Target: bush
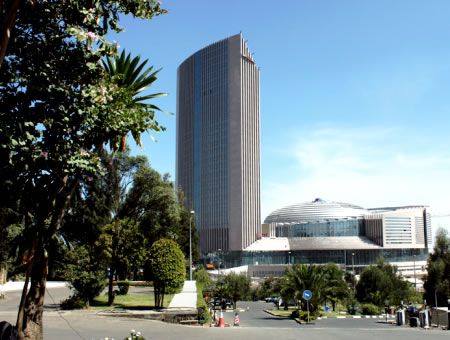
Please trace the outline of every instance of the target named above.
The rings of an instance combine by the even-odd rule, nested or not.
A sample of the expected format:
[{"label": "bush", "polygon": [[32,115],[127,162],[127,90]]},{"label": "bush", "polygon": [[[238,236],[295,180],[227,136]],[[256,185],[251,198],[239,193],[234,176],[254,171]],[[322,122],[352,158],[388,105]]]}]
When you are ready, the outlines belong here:
[{"label": "bush", "polygon": [[127,295],[127,294],[129,290],[129,285],[130,287],[129,281],[125,280],[123,281],[117,281],[118,291],[118,295]]},{"label": "bush", "polygon": [[94,298],[100,294],[107,285],[106,274],[104,268],[101,263],[95,259],[90,257],[89,253],[85,247],[80,246],[73,249],[68,255],[68,262],[66,269],[65,277],[68,282],[70,287],[76,290],[76,294],[79,298],[87,303],[92,302]]},{"label": "bush", "polygon": [[[306,311],[301,311],[297,309],[297,310],[292,311],[290,317],[296,319],[296,318],[301,320],[304,321],[308,321],[308,312]],[[316,316],[312,313],[310,311],[309,316],[309,320],[311,321],[316,319]]]},{"label": "bush", "polygon": [[87,303],[91,303],[95,297],[99,295],[107,285],[104,272],[100,271],[94,272],[80,271],[78,276],[73,276],[68,279],[70,287],[75,289],[78,293],[76,295]]},{"label": "bush", "polygon": [[352,300],[347,302],[346,307],[348,314],[353,315],[355,315],[358,310],[358,303],[357,305],[356,300]]},{"label": "bush", "polygon": [[210,320],[210,314],[208,306],[205,304],[206,305],[197,308],[198,313],[197,316],[199,324],[204,324],[209,322]]},{"label": "bush", "polygon": [[380,308],[377,306],[373,304],[368,303],[366,304],[362,304],[361,307],[361,313],[364,315],[376,315],[380,314]]},{"label": "bush", "polygon": [[87,308],[87,303],[81,299],[79,295],[78,294],[74,294],[65,300],[60,303],[60,305],[61,309],[65,310],[82,309]]},{"label": "bush", "polygon": [[[300,320],[304,321],[308,321],[308,312],[306,311],[301,311],[299,317]],[[310,312],[309,315],[309,320],[311,321],[316,319],[315,315]]]}]

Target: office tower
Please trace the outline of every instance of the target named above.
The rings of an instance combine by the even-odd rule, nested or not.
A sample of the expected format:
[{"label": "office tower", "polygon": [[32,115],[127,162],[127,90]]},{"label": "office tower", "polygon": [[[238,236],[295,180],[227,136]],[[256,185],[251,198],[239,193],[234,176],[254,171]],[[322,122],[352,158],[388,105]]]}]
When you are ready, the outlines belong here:
[{"label": "office tower", "polygon": [[177,155],[176,174],[177,184],[185,194],[185,205],[188,210],[194,210],[197,230],[199,234],[201,252],[206,253],[221,250],[242,250],[259,238],[261,233],[260,212],[260,171],[259,70],[241,34],[237,34],[203,48],[186,59],[178,68],[177,81]]}]

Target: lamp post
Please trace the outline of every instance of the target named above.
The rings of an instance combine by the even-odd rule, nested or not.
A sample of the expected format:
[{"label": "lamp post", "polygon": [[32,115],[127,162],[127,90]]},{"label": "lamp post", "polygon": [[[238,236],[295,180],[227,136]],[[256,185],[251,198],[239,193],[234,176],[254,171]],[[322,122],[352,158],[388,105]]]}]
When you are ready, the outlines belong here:
[{"label": "lamp post", "polygon": [[354,277],[355,275],[354,260],[355,253],[353,251],[351,255],[352,255],[352,270]]},{"label": "lamp post", "polygon": [[414,279],[414,283],[415,291],[417,291],[416,273],[415,262],[416,255],[413,255],[413,263]]},{"label": "lamp post", "polygon": [[194,209],[190,211],[189,226],[189,267],[190,279],[192,282],[192,217],[195,213]]}]

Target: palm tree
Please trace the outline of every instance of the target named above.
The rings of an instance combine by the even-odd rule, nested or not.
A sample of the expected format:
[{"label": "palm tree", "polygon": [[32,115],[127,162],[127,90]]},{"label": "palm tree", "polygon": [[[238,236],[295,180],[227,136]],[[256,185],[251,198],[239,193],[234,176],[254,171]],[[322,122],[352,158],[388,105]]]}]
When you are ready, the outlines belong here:
[{"label": "palm tree", "polygon": [[297,301],[302,301],[302,295],[305,290],[309,290],[314,293],[310,303],[310,307],[312,310],[316,309],[321,301],[321,297],[325,284],[324,275],[320,266],[314,265],[298,264],[300,265],[295,265],[287,271],[286,275],[287,279],[283,282],[287,285],[283,288],[287,291],[295,291],[294,296]]},{"label": "palm tree", "polygon": [[[130,53],[126,54],[125,49],[119,56],[109,57],[102,61],[103,67],[111,78],[112,82],[116,84],[119,88],[127,92],[131,98],[131,102],[129,106],[130,110],[136,109],[145,112],[148,116],[149,128],[156,131],[164,130],[165,128],[159,125],[154,118],[155,111],[161,111],[161,109],[147,100],[149,100],[168,95],[165,93],[157,93],[146,95],[139,95],[149,87],[157,80],[156,76],[161,69],[156,70],[151,66],[145,69],[148,59],[140,63],[140,55],[132,58]],[[113,150],[124,150],[126,145],[126,136],[122,136],[119,140],[115,140],[111,142]],[[141,146],[140,136],[137,132],[133,137],[137,144]]]},{"label": "palm tree", "polygon": [[322,293],[323,302],[327,303],[327,300],[331,302],[333,311],[335,310],[336,304],[339,300],[343,300],[349,296],[350,292],[348,287],[344,279],[344,274],[340,268],[334,263],[330,263],[323,266],[322,267],[325,283]]}]

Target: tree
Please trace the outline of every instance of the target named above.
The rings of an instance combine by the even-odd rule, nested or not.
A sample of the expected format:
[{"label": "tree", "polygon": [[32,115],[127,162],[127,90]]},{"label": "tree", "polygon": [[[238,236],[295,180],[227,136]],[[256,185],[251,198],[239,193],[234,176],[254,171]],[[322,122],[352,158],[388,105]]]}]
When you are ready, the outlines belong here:
[{"label": "tree", "polygon": [[437,230],[435,244],[433,252],[429,257],[427,263],[427,275],[424,281],[424,286],[425,292],[424,296],[428,303],[434,305],[437,303],[440,306],[445,306],[447,302],[447,299],[450,295],[450,238],[447,231],[441,228]]},{"label": "tree", "polygon": [[84,246],[80,245],[71,250],[66,258],[68,260],[66,266],[66,278],[70,286],[76,291],[75,295],[84,302],[87,307],[92,303],[93,299],[101,293],[107,284],[105,272],[104,261],[97,257]]},{"label": "tree", "polygon": [[334,312],[336,303],[343,300],[349,296],[349,290],[347,285],[344,279],[344,273],[337,265],[333,263],[329,263],[322,267],[325,283],[322,292],[322,302],[326,303],[328,299],[332,304],[332,308]]},{"label": "tree", "polygon": [[177,201],[177,196],[172,184],[169,180],[168,175],[161,176],[157,171],[147,166],[139,169],[136,173],[133,180],[133,184],[126,196],[119,216],[128,216],[140,222],[141,230],[150,244],[162,238],[170,238],[178,241],[180,234],[180,207]]},{"label": "tree", "polygon": [[314,312],[318,307],[323,297],[323,291],[326,284],[323,271],[321,266],[315,265],[298,264],[289,268],[285,275],[285,279],[281,282],[283,283],[282,290],[287,295],[288,292],[293,295],[296,301],[302,301],[302,304],[306,306],[306,302],[303,302],[302,297],[304,290],[310,290],[313,294],[312,298],[309,302],[310,311]]},{"label": "tree", "polygon": [[356,296],[359,302],[370,303],[379,306],[384,306],[385,302],[399,304],[401,300],[407,300],[414,295],[414,291],[407,281],[403,280],[395,267],[385,262],[381,259],[377,264],[365,268],[361,273],[360,278],[356,286]]},{"label": "tree", "polygon": [[149,251],[149,265],[152,279],[154,283],[155,307],[163,307],[164,301],[164,296],[169,290],[173,290],[181,287],[186,276],[184,257],[178,245],[175,241],[168,239],[161,239],[155,242],[154,242]]},{"label": "tree", "polygon": [[232,300],[234,308],[235,310],[236,308],[237,301],[242,300],[248,297],[250,293],[250,279],[244,274],[230,273],[224,277],[224,288],[225,294],[224,296]]},{"label": "tree", "polygon": [[[20,338],[42,339],[42,318],[48,258],[47,248],[51,241],[58,236],[59,230],[74,193],[81,181],[87,181],[97,173],[106,173],[98,152],[109,142],[113,150],[123,149],[128,132],[138,140],[141,133],[150,129],[159,131],[160,127],[154,116],[154,109],[148,106],[136,105],[133,94],[129,89],[118,86],[102,67],[100,61],[104,57],[115,53],[118,47],[104,38],[110,30],[120,31],[118,24],[120,14],[129,14],[146,19],[164,13],[158,1],[130,0],[105,1],[101,0],[68,2],[36,0],[21,2],[0,72],[0,94],[2,110],[0,114],[0,165],[1,191],[7,198],[3,199],[7,206],[22,216],[24,229],[21,255],[30,289],[25,285],[18,313],[17,325]],[[2,6],[0,10],[3,17],[7,8]]]},{"label": "tree", "polygon": [[105,246],[109,251],[109,258],[108,303],[109,307],[113,304],[115,295],[113,291],[113,284],[114,276],[119,275],[120,279],[126,279],[130,268],[135,269],[143,265],[146,257],[145,250],[146,252],[147,241],[140,231],[139,224],[135,221],[128,218],[116,219],[111,223],[103,227],[103,233],[101,238]]}]

